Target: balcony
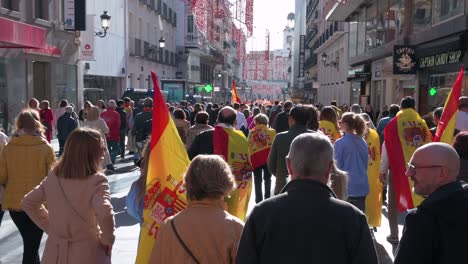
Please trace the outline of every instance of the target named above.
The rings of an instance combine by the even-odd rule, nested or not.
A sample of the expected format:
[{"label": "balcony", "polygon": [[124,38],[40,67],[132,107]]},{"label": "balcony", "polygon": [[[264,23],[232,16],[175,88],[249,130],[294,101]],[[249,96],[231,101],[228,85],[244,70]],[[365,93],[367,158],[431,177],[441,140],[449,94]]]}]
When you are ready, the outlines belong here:
[{"label": "balcony", "polygon": [[346,21],[347,18],[351,16],[351,14],[363,4],[365,4],[366,0],[360,0],[346,1],[342,0],[340,1],[332,0],[328,0],[327,5],[326,3],[327,7],[324,11],[324,15],[326,16],[326,20],[329,21]]},{"label": "balcony", "polygon": [[312,16],[312,15],[317,7],[319,1],[317,0],[309,0],[307,4],[306,11],[306,20],[308,21]]},{"label": "balcony", "polygon": [[308,32],[306,36],[305,45],[308,45],[317,34],[318,33],[318,29],[317,25],[314,25]]},{"label": "balcony", "polygon": [[142,46],[143,42],[139,39],[135,38],[129,38],[129,52],[130,56],[139,57],[144,57],[144,51]]},{"label": "balcony", "polygon": [[157,61],[157,57],[158,51],[156,46],[151,44],[151,43],[145,41],[143,45],[144,49],[143,48],[144,54],[144,58],[145,58],[151,61]]},{"label": "balcony", "polygon": [[304,62],[304,70],[310,69],[311,68],[315,66],[316,64],[317,66],[318,60],[318,55],[314,53]]},{"label": "balcony", "polygon": [[321,52],[322,49],[338,39],[341,35],[345,34],[345,22],[339,22],[335,21],[330,24],[326,30],[318,39],[317,48],[315,52]]}]

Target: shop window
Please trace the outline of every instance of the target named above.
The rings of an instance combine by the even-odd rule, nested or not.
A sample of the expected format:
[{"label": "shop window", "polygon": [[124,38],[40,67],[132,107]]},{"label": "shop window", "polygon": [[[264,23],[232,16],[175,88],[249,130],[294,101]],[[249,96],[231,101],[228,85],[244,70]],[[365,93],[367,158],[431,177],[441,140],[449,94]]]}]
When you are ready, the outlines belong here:
[{"label": "shop window", "polygon": [[55,68],[55,75],[56,95],[55,102],[57,103],[64,99],[66,99],[69,103],[73,103],[76,107],[77,105],[77,69],[76,65],[57,64]]},{"label": "shop window", "polygon": [[465,13],[464,12],[464,0],[434,0],[434,24],[436,24],[453,17],[457,15]]},{"label": "shop window", "polygon": [[0,58],[0,94],[3,96],[0,96],[0,129],[4,129],[10,136],[14,129],[15,118],[26,105],[26,82],[26,68],[24,60],[8,59]]},{"label": "shop window", "polygon": [[1,6],[4,8],[15,11],[19,11],[19,1],[21,0],[2,0],[1,2]]},{"label": "shop window", "polygon": [[415,0],[414,2],[413,13],[413,32],[417,32],[425,30],[429,28],[430,28],[431,24],[432,14],[432,0]]},{"label": "shop window", "polygon": [[35,18],[37,18],[45,20],[49,20],[49,0],[35,0]]}]

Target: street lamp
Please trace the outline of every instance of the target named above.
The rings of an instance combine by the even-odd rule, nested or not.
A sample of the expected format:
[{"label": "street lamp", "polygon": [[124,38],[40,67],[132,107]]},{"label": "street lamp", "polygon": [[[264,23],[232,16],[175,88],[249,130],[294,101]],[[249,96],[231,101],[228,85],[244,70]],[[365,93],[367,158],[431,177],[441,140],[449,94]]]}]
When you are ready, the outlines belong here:
[{"label": "street lamp", "polygon": [[220,72],[219,71],[217,75],[219,79],[220,78],[222,77],[222,73]]},{"label": "street lamp", "polygon": [[103,30],[103,31],[96,32],[95,34],[100,37],[103,38],[106,36],[107,32],[107,31],[109,27],[111,16],[110,17],[107,13],[107,11],[104,11],[102,15],[100,16],[101,20],[101,26]]},{"label": "street lamp", "polygon": [[322,56],[322,62],[325,63],[326,63],[326,62],[328,55],[325,53],[323,53]]},{"label": "street lamp", "polygon": [[334,67],[338,69],[339,69],[339,58],[338,55],[335,59],[335,60],[329,62],[331,63],[327,63],[328,55],[325,53],[323,53],[322,56],[322,61],[325,67],[333,66]]},{"label": "street lamp", "polygon": [[165,48],[165,39],[162,35],[161,38],[159,40],[159,47],[161,48]]}]

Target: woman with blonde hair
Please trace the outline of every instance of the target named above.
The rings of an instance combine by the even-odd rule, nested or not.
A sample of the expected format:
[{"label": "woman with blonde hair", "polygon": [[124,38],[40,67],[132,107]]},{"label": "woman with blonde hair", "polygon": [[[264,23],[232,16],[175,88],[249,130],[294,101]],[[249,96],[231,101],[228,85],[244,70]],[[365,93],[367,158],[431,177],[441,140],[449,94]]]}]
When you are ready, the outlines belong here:
[{"label": "woman with blonde hair", "polygon": [[84,127],[88,127],[96,130],[100,133],[106,147],[104,155],[103,167],[104,166],[113,171],[113,167],[108,149],[107,150],[106,134],[110,133],[109,132],[109,129],[106,123],[100,116],[100,109],[96,106],[91,106],[88,111],[87,119],[83,122],[82,126]]},{"label": "woman with blonde hair", "polygon": [[[23,198],[22,206],[31,219],[43,230],[47,233],[48,237],[41,263],[65,263],[69,264],[78,263],[110,263],[110,256],[115,237],[114,232],[114,214],[110,199],[110,194],[108,180],[102,173],[102,156],[104,152],[105,145],[99,132],[88,128],[78,128],[72,132],[67,140],[62,158],[58,161],[45,179]],[[43,205],[47,203],[47,208]]]},{"label": "woman with blonde hair", "polygon": [[185,184],[188,202],[188,208],[165,220],[159,229],[149,263],[234,263],[237,253],[237,249],[243,227],[242,221],[224,210],[225,206],[224,198],[235,188],[235,179],[228,164],[218,155],[198,155],[191,163],[185,175]]},{"label": "woman with blonde hair", "polygon": [[334,108],[330,106],[325,106],[322,110],[320,114],[320,128],[319,128],[325,135],[329,137],[333,145],[341,136],[340,131],[338,125],[338,116]]},{"label": "woman with blonde hair", "polygon": [[45,178],[55,160],[55,156],[54,149],[48,143],[44,135],[44,128],[40,121],[39,114],[36,110],[26,109],[19,114],[16,121],[16,130],[10,141],[4,148],[0,160],[0,185],[5,185],[6,189],[1,203],[4,210],[8,210],[13,221],[19,230],[23,240],[23,263],[39,263],[39,254],[38,252],[43,232],[30,218],[23,210],[20,203],[22,198]]},{"label": "woman with blonde hair", "polygon": [[350,112],[348,113],[344,113],[340,121],[340,129],[344,132],[344,136],[336,141],[334,145],[334,154],[338,169],[348,172],[349,181],[348,184],[348,202],[354,205],[363,212],[365,212],[365,201],[369,191],[369,184],[367,174],[368,163],[369,159],[368,148],[367,144],[363,137],[366,130],[366,123],[360,115]]}]

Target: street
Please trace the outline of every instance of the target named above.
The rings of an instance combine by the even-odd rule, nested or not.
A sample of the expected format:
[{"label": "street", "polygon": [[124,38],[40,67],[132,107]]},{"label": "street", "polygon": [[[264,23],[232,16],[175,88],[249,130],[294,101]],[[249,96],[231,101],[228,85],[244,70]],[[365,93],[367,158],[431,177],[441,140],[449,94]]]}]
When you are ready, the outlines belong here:
[{"label": "street", "polygon": [[[133,164],[131,157],[127,155],[126,159],[122,160],[118,157],[117,161],[115,174],[108,176],[110,184],[112,203],[115,212],[116,232],[116,239],[112,253],[112,263],[123,264],[134,263],[136,255],[139,232],[139,226],[137,222],[127,214],[125,207],[125,199],[132,182],[138,178],[139,174],[139,170]],[[9,216],[6,211],[0,229],[0,263],[17,264],[21,263],[22,249],[22,239],[16,227]],[[375,240],[375,244],[379,257],[379,263],[384,264],[389,264],[393,262],[393,246],[385,240],[389,232],[388,222],[386,216],[386,207],[383,207],[382,225],[374,234]],[[252,193],[249,205],[249,213],[255,205],[255,200],[254,193]],[[400,213],[399,222],[400,237],[404,221],[404,215]],[[43,252],[47,236],[44,234],[41,245],[40,253]],[[272,180],[274,185],[274,176]]]}]

